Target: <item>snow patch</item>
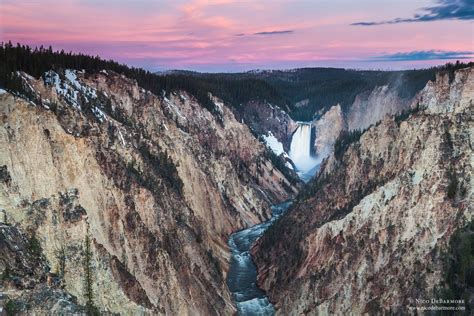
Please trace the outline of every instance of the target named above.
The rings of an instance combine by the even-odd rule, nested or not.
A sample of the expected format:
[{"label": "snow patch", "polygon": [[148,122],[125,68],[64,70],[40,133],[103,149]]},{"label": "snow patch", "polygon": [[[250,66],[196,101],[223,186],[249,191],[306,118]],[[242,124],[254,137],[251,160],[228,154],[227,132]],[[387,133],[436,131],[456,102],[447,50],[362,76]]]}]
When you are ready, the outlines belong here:
[{"label": "snow patch", "polygon": [[223,115],[223,108],[224,104],[223,103],[216,100],[214,100],[214,104],[216,107],[218,112],[222,115]]},{"label": "snow patch", "polygon": [[424,170],[420,170],[416,169],[412,176],[412,183],[413,185],[417,185],[423,180],[424,174]]},{"label": "snow patch", "polygon": [[119,128],[118,130],[118,134],[123,146],[125,147],[126,145],[124,138]]},{"label": "snow patch", "polygon": [[186,117],[182,115],[182,114],[176,105],[170,101],[167,97],[164,97],[164,100],[167,106],[175,112],[178,116],[184,120],[186,120]]},{"label": "snow patch", "polygon": [[73,70],[72,71],[68,69],[66,69],[65,72],[65,76],[68,80],[75,88],[80,89],[82,88],[81,84],[77,81],[77,77]]},{"label": "snow patch", "polygon": [[[45,84],[54,86],[57,94],[63,96],[67,102],[69,104],[80,111],[81,109],[77,99],[78,91],[76,90],[64,81],[62,81],[57,73],[51,70],[44,74],[44,80]],[[66,70],[66,76],[71,83],[70,77],[74,82],[75,78],[75,74],[68,73],[68,70]]]},{"label": "snow patch", "polygon": [[96,107],[93,107],[92,110],[93,113],[100,122],[102,123],[102,122],[107,120],[106,114],[103,111]]},{"label": "snow patch", "polygon": [[269,131],[268,130],[267,135],[262,135],[262,136],[264,139],[267,146],[278,156],[285,153],[284,149],[283,148],[283,144],[273,135],[271,131]]},{"label": "snow patch", "polygon": [[[66,80],[62,80],[59,75],[59,74],[51,70],[47,72],[43,75],[44,80],[44,84],[53,86],[57,94],[63,96],[67,103],[79,110],[82,110],[78,100],[79,94],[82,94],[87,102],[90,99],[97,99],[97,92],[95,89],[83,84],[78,80],[77,73],[81,73],[74,70],[66,69],[64,73],[65,79]],[[103,116],[98,112],[93,110],[94,114],[99,113],[98,115]]]}]

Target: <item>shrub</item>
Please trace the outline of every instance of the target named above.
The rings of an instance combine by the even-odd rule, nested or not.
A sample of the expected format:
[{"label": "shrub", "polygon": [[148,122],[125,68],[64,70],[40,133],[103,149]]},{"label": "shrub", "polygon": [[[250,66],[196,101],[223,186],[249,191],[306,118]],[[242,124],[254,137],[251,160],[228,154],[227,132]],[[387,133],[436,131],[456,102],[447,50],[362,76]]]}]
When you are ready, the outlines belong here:
[{"label": "shrub", "polygon": [[420,111],[421,108],[418,102],[416,108],[412,108],[408,109],[396,114],[394,117],[394,121],[396,122],[399,127],[401,123],[401,122],[407,120],[410,116],[411,115],[416,113]]},{"label": "shrub", "polygon": [[210,248],[206,253],[209,260],[212,264],[213,265],[215,270],[220,274],[222,273],[222,271],[219,260],[215,257],[213,252]]},{"label": "shrub", "polygon": [[[152,170],[154,174],[164,179],[171,188],[177,193],[181,195],[183,188],[184,184],[179,176],[176,166],[166,151],[162,152],[159,147],[155,154],[151,152],[151,148],[147,144],[142,143],[139,148],[142,157],[147,166]],[[148,186],[152,188],[155,186],[154,180],[149,177],[145,177],[145,182],[148,182]],[[151,190],[154,191],[155,189]]]},{"label": "shrub", "polygon": [[474,220],[473,220],[465,227],[460,229],[453,234],[451,238],[448,251],[445,257],[445,279],[446,287],[441,289],[440,294],[444,299],[464,299],[466,304],[466,310],[468,314],[474,312],[467,299],[469,295],[474,289]]},{"label": "shrub", "polygon": [[29,241],[28,247],[31,252],[35,257],[39,257],[41,255],[42,249],[40,242],[37,238],[35,233],[33,233]]},{"label": "shrub", "polygon": [[62,247],[57,251],[56,257],[58,261],[58,263],[57,272],[60,277],[64,277],[65,273],[66,259],[65,249],[64,246],[60,246]]},{"label": "shrub", "polygon": [[12,315],[12,316],[17,314],[19,310],[19,307],[16,301],[9,299],[5,305],[5,307],[6,315],[8,316]]},{"label": "shrub", "polygon": [[267,148],[265,154],[266,158],[270,160],[275,168],[281,172],[292,185],[297,185],[300,181],[296,174],[297,173],[292,172],[286,165],[285,159],[281,157],[276,155],[273,151]]},{"label": "shrub", "polygon": [[338,138],[336,140],[334,144],[334,154],[336,159],[340,160],[342,157],[344,153],[351,144],[356,142],[359,141],[361,136],[367,129],[364,130],[342,131]]},{"label": "shrub", "polygon": [[449,199],[454,199],[456,195],[458,184],[458,182],[456,174],[452,171],[448,174],[449,183],[447,187],[447,195]]},{"label": "shrub", "polygon": [[4,271],[3,272],[1,278],[2,281],[8,280],[10,277],[11,273],[9,265],[7,264]]}]

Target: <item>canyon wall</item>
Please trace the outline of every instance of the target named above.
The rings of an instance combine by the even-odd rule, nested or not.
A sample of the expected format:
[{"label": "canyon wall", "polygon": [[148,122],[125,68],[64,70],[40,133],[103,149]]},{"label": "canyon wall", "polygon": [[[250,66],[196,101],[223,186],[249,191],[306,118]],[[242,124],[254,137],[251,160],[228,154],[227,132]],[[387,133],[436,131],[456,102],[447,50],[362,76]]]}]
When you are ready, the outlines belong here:
[{"label": "canyon wall", "polygon": [[325,158],[332,152],[335,141],[343,130],[353,131],[358,130],[364,130],[380,121],[387,115],[393,115],[407,110],[414,101],[410,99],[404,99],[398,96],[397,87],[381,86],[377,86],[373,90],[358,94],[355,99],[352,105],[344,112],[339,104],[331,107],[322,115],[313,121],[313,125],[315,128],[315,139],[314,144],[315,154],[321,158]]},{"label": "canyon wall", "polygon": [[317,120],[312,123],[315,129],[315,143],[314,141],[315,154],[323,158],[329,155],[333,148],[334,143],[341,131],[346,129],[346,124],[343,113],[339,104],[332,107],[326,112]]},{"label": "canyon wall", "polygon": [[395,117],[386,117],[340,151],[334,153],[322,164],[321,171],[311,185],[298,196],[292,209],[269,229],[252,249],[259,273],[259,284],[276,305],[278,314],[326,314],[408,312],[408,308],[416,305],[416,299],[439,298],[439,289],[443,287],[447,269],[444,256],[452,234],[472,220],[473,158],[474,67],[455,71],[454,75],[438,74],[436,82],[430,82],[414,99],[412,114]]},{"label": "canyon wall", "polygon": [[279,107],[266,102],[255,101],[251,101],[244,104],[241,104],[239,109],[233,109],[237,119],[238,120],[246,124],[256,135],[266,135],[270,132],[277,140],[283,144],[283,149],[287,152],[289,151],[291,142],[291,136],[296,129],[297,125],[286,112]]},{"label": "canyon wall", "polygon": [[[270,204],[289,198],[296,190],[265,156],[265,148],[225,105],[215,98],[216,111],[213,115],[183,90],[157,96],[139,87],[136,82],[116,73],[104,71],[91,75],[79,71],[67,70],[63,72],[50,71],[38,80],[22,72],[24,83],[39,102],[32,102],[3,91],[0,95],[1,124],[0,129],[0,163],[2,178],[0,185],[0,208],[4,211],[7,232],[13,224],[23,235],[38,241],[41,252],[35,263],[49,268],[38,273],[26,292],[24,283],[2,285],[11,298],[22,300],[26,295],[42,288],[49,269],[58,289],[63,289],[81,305],[86,303],[83,295],[85,238],[90,236],[92,252],[91,261],[95,304],[103,311],[127,313],[210,314],[231,314],[235,311],[225,280],[229,257],[227,239],[230,233],[270,218]],[[4,271],[16,263],[5,259],[0,267]],[[43,306],[30,303],[30,312]]]},{"label": "canyon wall", "polygon": [[403,111],[410,107],[411,100],[407,99],[403,99],[398,96],[398,91],[397,87],[381,86],[377,86],[373,90],[357,95],[347,114],[347,126],[349,130],[363,130],[383,119],[387,115],[392,115]]}]

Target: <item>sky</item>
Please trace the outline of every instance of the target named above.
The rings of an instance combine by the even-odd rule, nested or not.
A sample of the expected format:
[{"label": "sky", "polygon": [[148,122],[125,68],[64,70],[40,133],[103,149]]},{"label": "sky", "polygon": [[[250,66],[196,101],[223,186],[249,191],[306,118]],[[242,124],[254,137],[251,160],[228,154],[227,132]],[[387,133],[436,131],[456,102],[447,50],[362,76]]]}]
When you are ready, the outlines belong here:
[{"label": "sky", "polygon": [[9,41],[36,46],[42,45],[64,50],[95,55],[154,71],[182,69],[210,72],[234,72],[255,69],[284,69],[325,66],[364,69],[405,69],[425,67],[457,60],[474,61],[474,0],[306,0],[294,1],[272,0],[101,0],[0,0],[0,41]]}]

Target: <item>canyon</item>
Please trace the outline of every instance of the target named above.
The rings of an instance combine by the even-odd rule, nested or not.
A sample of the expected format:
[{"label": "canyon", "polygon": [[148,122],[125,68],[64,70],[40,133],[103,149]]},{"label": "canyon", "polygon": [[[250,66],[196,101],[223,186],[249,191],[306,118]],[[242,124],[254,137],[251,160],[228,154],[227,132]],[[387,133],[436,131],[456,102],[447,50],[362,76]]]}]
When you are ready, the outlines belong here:
[{"label": "canyon", "polygon": [[[395,84],[369,85],[366,91],[353,90],[339,102],[327,103],[302,121],[295,116],[316,103],[308,97],[284,106],[263,97],[232,103],[230,91],[204,90],[191,84],[203,82],[212,75],[188,75],[187,88],[151,89],[133,71],[87,70],[53,67],[36,77],[19,69],[14,73],[20,84],[19,90],[0,90],[0,252],[1,291],[0,306],[9,306],[22,313],[90,313],[91,301],[85,294],[90,293],[96,312],[122,314],[220,315],[287,314],[403,313],[419,297],[435,297],[445,285],[446,266],[444,256],[449,250],[451,239],[472,220],[472,190],[474,67],[470,65],[452,71],[439,68],[434,80],[428,80],[413,93],[399,93],[407,84],[399,73]],[[292,77],[298,71],[257,74],[272,83],[279,77]]]},{"label": "canyon", "polygon": [[[362,133],[342,150],[331,153],[323,163],[317,177],[308,189],[298,196],[291,210],[271,227],[267,231],[252,249],[259,273],[258,283],[267,293],[271,302],[276,302],[277,314],[403,313],[421,297],[439,297],[439,292],[445,285],[445,276],[450,267],[446,265],[443,255],[448,250],[451,237],[472,220],[472,175],[474,68],[468,67],[451,74],[438,74],[435,82],[430,82],[413,100],[410,111],[406,115],[388,116]],[[473,294],[467,294],[465,301],[467,306],[472,306]]]},{"label": "canyon", "polygon": [[[50,266],[50,271],[41,268],[32,276],[14,273],[19,280],[19,286],[7,285],[9,296],[21,302],[26,289],[35,289],[43,283],[44,278],[62,276],[57,291],[65,291],[78,299],[77,304],[84,304],[82,263],[85,236],[89,235],[92,242],[92,266],[94,277],[95,302],[103,311],[133,313],[196,313],[211,314],[232,313],[235,309],[225,282],[229,259],[227,239],[231,233],[270,218],[270,205],[288,199],[297,190],[266,156],[266,148],[250,132],[247,126],[236,121],[231,111],[215,99],[220,112],[215,117],[184,91],[172,93],[167,96],[157,96],[139,87],[136,82],[108,70],[88,76],[72,69],[60,74],[51,70],[38,80],[21,72],[24,82],[42,103],[34,104],[7,92],[0,94],[2,122],[0,133],[0,164],[5,175],[1,184],[0,208],[4,210],[5,223],[16,223],[13,227],[4,224],[5,234],[24,234],[36,237],[43,252],[29,265]],[[16,268],[14,255],[9,261],[3,261],[3,270]],[[33,310],[42,306],[34,306],[26,296],[23,301]],[[13,239],[5,247],[15,247]],[[57,267],[64,264],[61,274]]]}]

